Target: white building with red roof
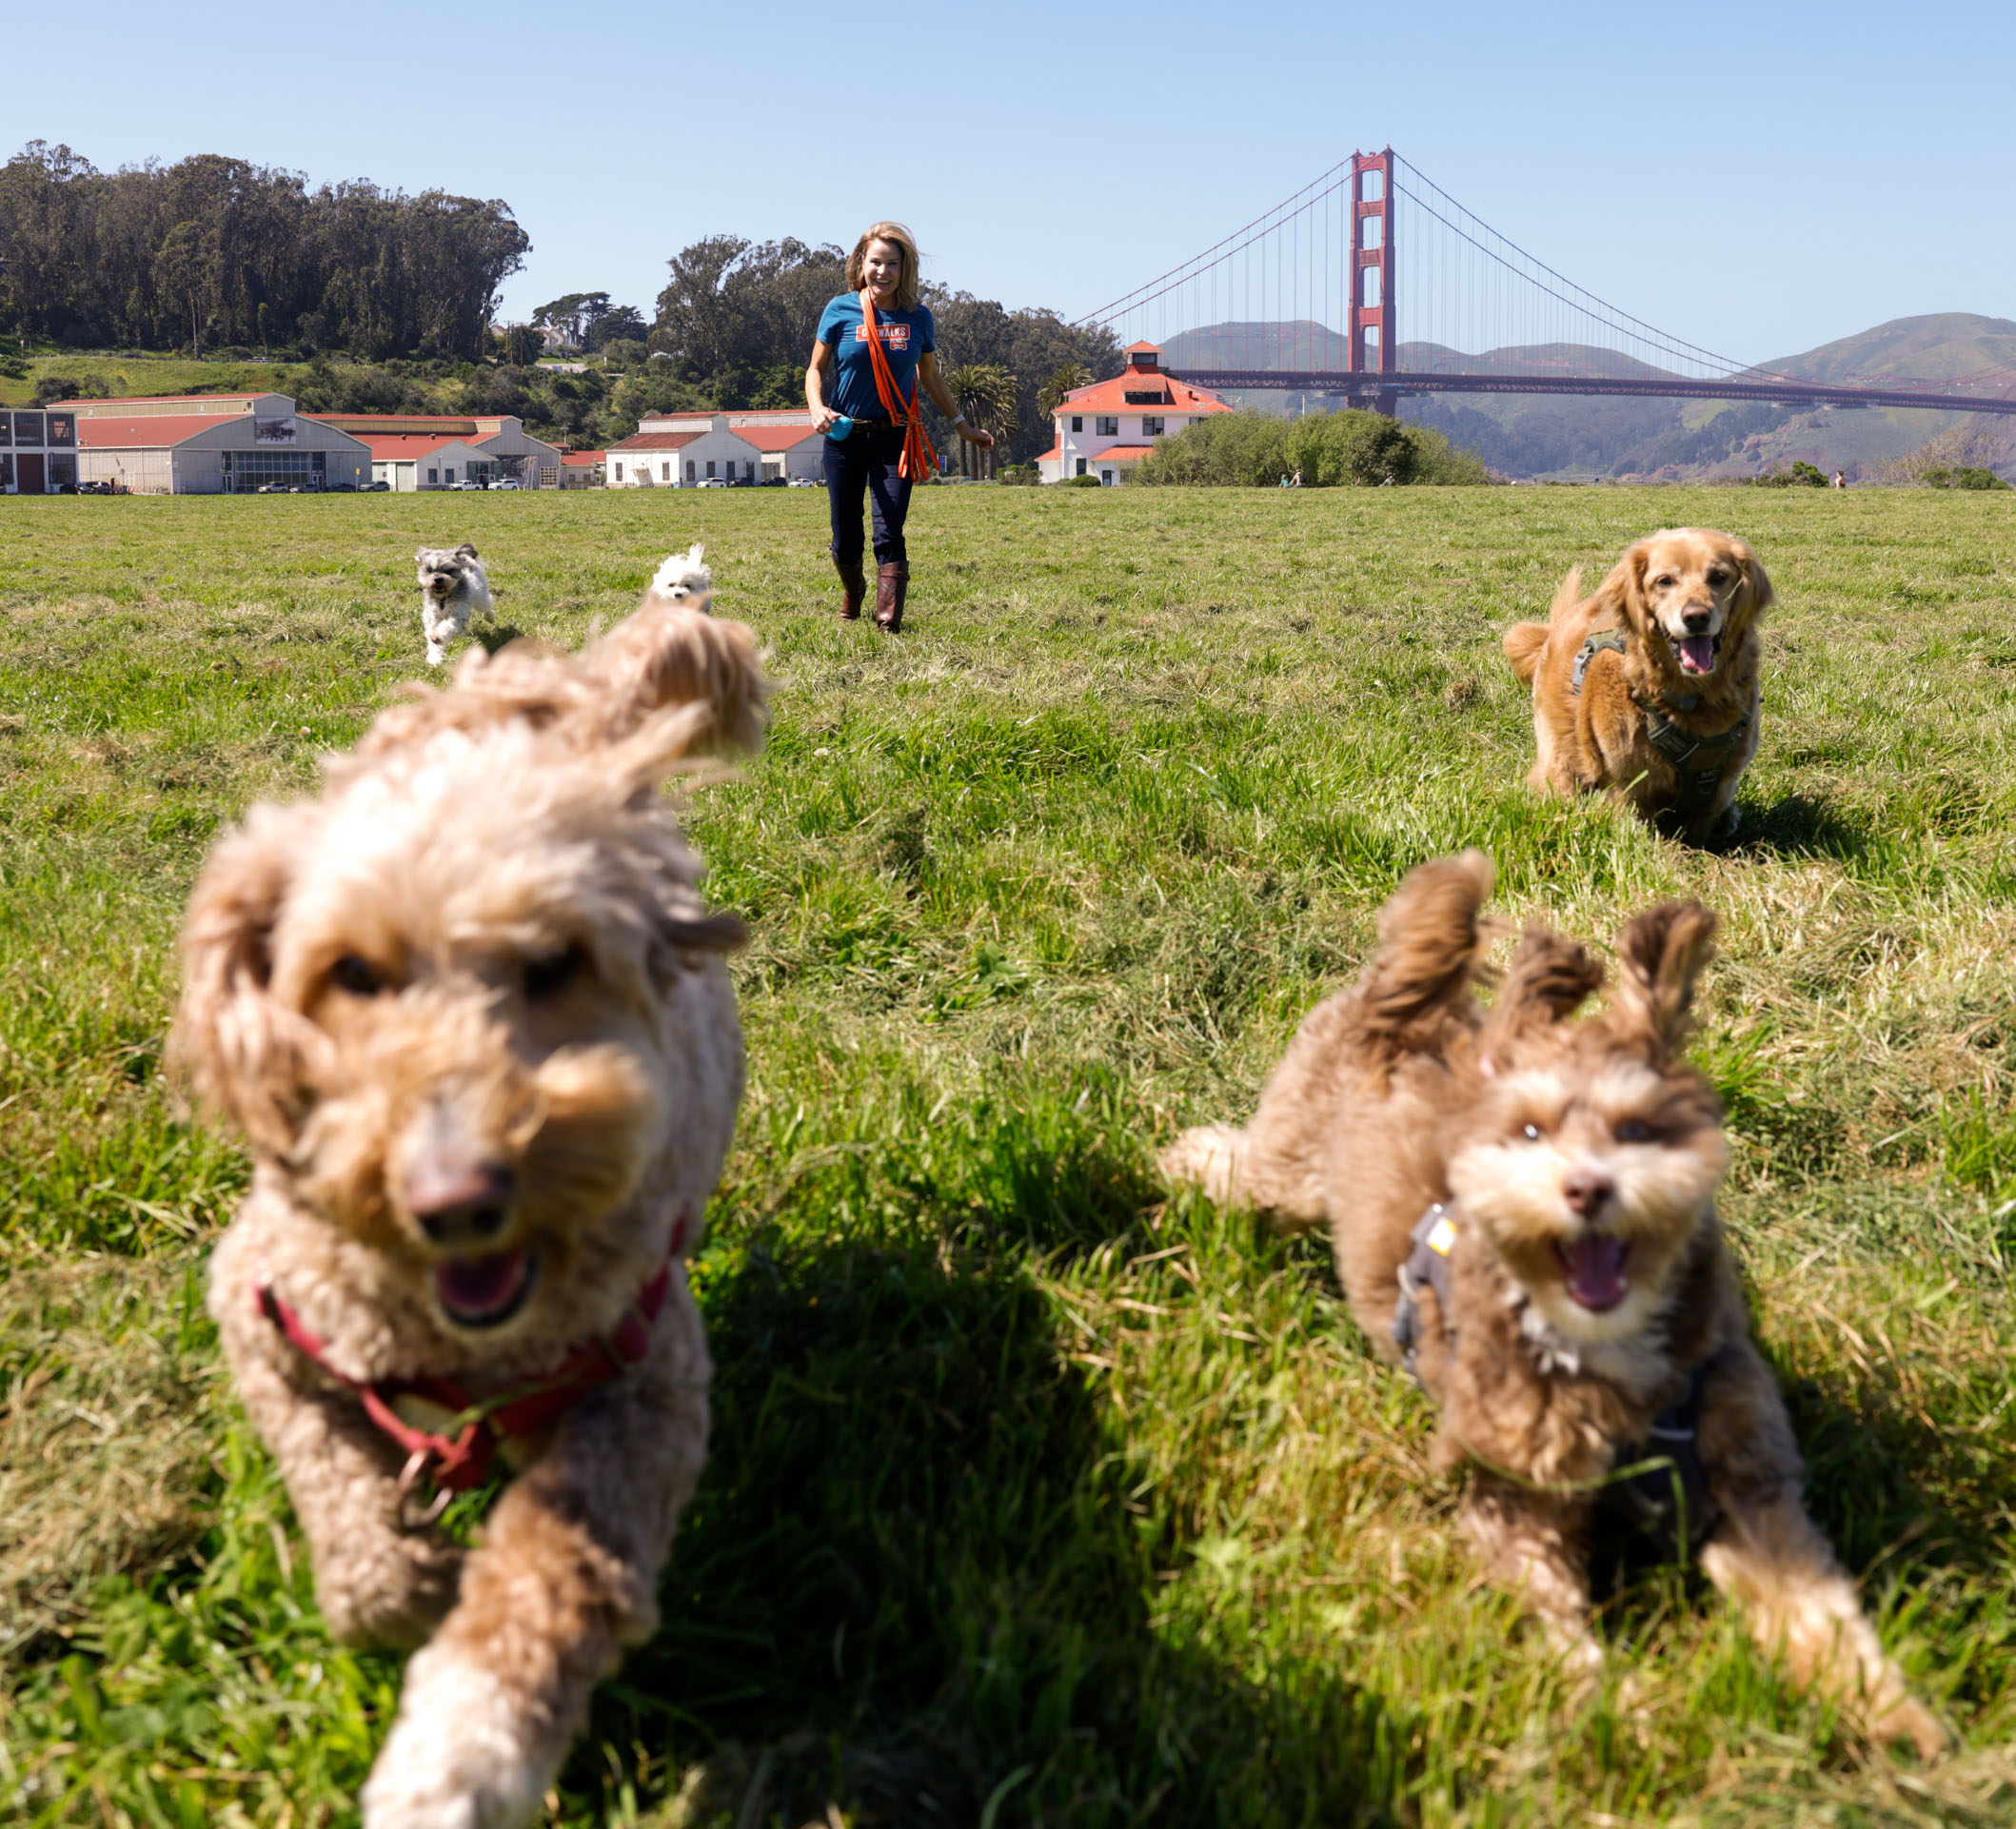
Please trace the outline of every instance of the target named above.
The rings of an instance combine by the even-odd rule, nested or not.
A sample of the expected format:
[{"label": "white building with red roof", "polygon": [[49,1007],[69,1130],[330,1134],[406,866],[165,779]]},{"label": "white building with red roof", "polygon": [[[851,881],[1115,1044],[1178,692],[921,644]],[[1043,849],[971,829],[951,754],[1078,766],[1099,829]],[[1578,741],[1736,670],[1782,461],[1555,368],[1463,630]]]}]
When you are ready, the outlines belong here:
[{"label": "white building with red roof", "polygon": [[823,435],[814,429],[810,411],[800,408],[661,415],[642,420],[638,434],[608,447],[608,487],[696,486],[709,479],[743,484],[820,476]]},{"label": "white building with red roof", "polygon": [[1157,442],[1210,415],[1235,410],[1217,395],[1161,371],[1159,346],[1142,341],[1126,349],[1127,366],[1118,377],[1072,391],[1059,404],[1055,417],[1057,442],[1037,460],[1040,481],[1051,483],[1091,474],[1109,486],[1123,481],[1128,471],[1152,453]]},{"label": "white building with red roof", "polygon": [[606,486],[606,453],[602,450],[563,451],[561,455],[560,488],[576,489]]},{"label": "white building with red roof", "polygon": [[62,409],[74,418],[77,480],[137,494],[247,493],[273,488],[311,492],[359,488],[370,482],[370,453],[360,439],[298,414],[290,396],[258,393],[66,401]]},{"label": "white building with red roof", "polygon": [[318,414],[304,416],[363,440],[371,451],[372,480],[383,482],[393,492],[420,492],[474,483],[486,486],[508,478],[525,488],[559,487],[561,480],[560,448],[526,432],[520,417],[509,415]]}]

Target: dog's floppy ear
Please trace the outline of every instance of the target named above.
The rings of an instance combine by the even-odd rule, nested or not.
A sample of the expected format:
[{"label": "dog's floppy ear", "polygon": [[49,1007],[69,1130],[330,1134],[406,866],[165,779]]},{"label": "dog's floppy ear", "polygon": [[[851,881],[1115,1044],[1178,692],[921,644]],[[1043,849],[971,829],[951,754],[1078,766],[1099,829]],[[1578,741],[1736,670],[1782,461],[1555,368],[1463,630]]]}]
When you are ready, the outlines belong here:
[{"label": "dog's floppy ear", "polygon": [[1619,979],[1612,997],[1611,1025],[1625,1036],[1641,1041],[1656,1058],[1677,1051],[1690,1028],[1690,1013],[1696,981],[1711,955],[1717,922],[1714,914],[1696,900],[1663,902],[1632,919],[1620,934],[1618,943]]},{"label": "dog's floppy ear", "polygon": [[425,563],[431,549],[417,549],[415,556],[416,563]]},{"label": "dog's floppy ear", "polygon": [[218,843],[192,891],[182,935],[183,987],[169,1044],[170,1058],[205,1102],[234,1119],[257,1150],[273,1152],[288,1148],[305,1109],[303,1090],[314,1031],[306,1021],[282,1008],[270,994],[271,936],[287,891],[287,862],[282,829],[300,811],[255,805],[243,828]]},{"label": "dog's floppy ear", "polygon": [[691,749],[748,753],[760,747],[766,723],[767,684],[752,630],[742,623],[710,619],[701,599],[691,602],[651,601],[611,631],[584,658],[585,669],[606,695],[603,725],[609,738],[625,737],[653,713],[674,706],[701,706],[707,714]]},{"label": "dog's floppy ear", "polygon": [[1731,556],[1743,573],[1746,581],[1747,609],[1754,617],[1775,601],[1772,584],[1753,551],[1743,541],[1731,541]]},{"label": "dog's floppy ear", "polygon": [[465,542],[455,548],[457,558],[464,556],[472,559],[479,557],[478,550],[473,544]]},{"label": "dog's floppy ear", "polygon": [[1591,595],[1598,611],[1595,626],[1610,625],[1642,633],[1648,621],[1644,584],[1650,541],[1641,540],[1629,548]]},{"label": "dog's floppy ear", "polygon": [[1484,939],[1476,914],[1494,881],[1492,862],[1483,853],[1472,849],[1457,856],[1433,860],[1412,871],[1379,914],[1378,924],[1381,945],[1362,984],[1359,1001],[1362,1032],[1399,1050],[1425,1044],[1439,1017],[1467,995],[1480,963]]}]

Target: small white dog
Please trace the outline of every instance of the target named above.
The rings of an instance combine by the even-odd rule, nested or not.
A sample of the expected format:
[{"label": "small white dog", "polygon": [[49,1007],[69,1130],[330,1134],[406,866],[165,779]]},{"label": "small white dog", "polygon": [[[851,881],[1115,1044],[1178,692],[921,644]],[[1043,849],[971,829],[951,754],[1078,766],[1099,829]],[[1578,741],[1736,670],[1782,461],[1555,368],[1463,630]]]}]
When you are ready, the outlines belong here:
[{"label": "small white dog", "polygon": [[448,641],[465,635],[471,614],[494,617],[490,587],[474,544],[464,543],[454,549],[420,549],[416,555],[428,666],[439,666],[445,659]]},{"label": "small white dog", "polygon": [[713,589],[711,571],[703,561],[703,546],[697,541],[683,554],[675,553],[667,557],[654,576],[646,591],[646,600],[676,602],[696,597],[705,599]]}]

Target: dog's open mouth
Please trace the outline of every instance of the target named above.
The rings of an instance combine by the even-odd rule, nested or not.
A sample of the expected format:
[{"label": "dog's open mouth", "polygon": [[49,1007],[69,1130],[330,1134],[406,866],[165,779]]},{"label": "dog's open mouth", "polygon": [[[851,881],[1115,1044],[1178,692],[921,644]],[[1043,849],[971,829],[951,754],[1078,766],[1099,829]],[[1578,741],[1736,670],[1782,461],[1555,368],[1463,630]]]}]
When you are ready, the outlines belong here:
[{"label": "dog's open mouth", "polygon": [[1565,1268],[1567,1291],[1579,1306],[1598,1314],[1614,1308],[1625,1299],[1629,1287],[1626,1267],[1630,1244],[1611,1234],[1596,1232],[1583,1235],[1571,1245],[1557,1244],[1556,1249]]},{"label": "dog's open mouth", "polygon": [[1712,671],[1719,646],[1719,635],[1689,635],[1676,639],[1672,644],[1683,672],[1703,676]]},{"label": "dog's open mouth", "polygon": [[527,1250],[512,1250],[473,1257],[455,1257],[439,1262],[432,1270],[437,1300],[449,1319],[462,1327],[482,1328],[499,1326],[517,1313],[530,1293],[536,1275],[536,1258]]}]

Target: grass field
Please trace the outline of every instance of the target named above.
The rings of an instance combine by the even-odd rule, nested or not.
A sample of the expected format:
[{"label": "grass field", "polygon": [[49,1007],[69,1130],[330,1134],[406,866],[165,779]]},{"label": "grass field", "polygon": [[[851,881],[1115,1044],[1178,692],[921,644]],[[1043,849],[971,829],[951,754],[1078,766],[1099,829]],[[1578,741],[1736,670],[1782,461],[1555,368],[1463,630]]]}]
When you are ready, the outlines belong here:
[{"label": "grass field", "polygon": [[[768,753],[692,806],[714,893],[754,929],[738,969],[752,1067],[741,1130],[697,1274],[719,1366],[715,1457],[664,1579],[664,1630],[605,1688],[551,1812],[564,1825],[1702,1822],[1982,1823],[2016,1820],[2016,516],[2006,496],[1515,489],[1274,492],[930,490],[914,511],[914,630],[896,642],[832,621],[821,497],[806,492],[0,502],[0,1819],[31,1824],[342,1824],[396,1698],[399,1665],[326,1639],[285,1494],[224,1382],[201,1298],[204,1253],[245,1175],[234,1143],[190,1123],[160,1073],[180,904],[214,830],[256,796],[300,792],[419,665],[412,549],[473,538],[511,626],[567,642],[627,611],[660,555],[704,539],[726,609],[761,632],[781,687]],[[1607,1614],[1613,1682],[1580,1703],[1508,1602],[1473,1584],[1453,1528],[1456,1488],[1425,1470],[1429,1409],[1347,1318],[1324,1251],[1157,1189],[1151,1152],[1179,1123],[1243,1113],[1304,1010],[1355,969],[1376,904],[1413,862],[1470,843],[1498,859],[1501,907],[1603,936],[1651,897],[1700,894],[1725,919],[1697,1054],[1724,1091],[1736,1148],[1724,1208],[1811,1464],[1811,1503],[1961,1750],[1929,1770],[1868,1751],[1823,1706],[1792,1697],[1698,1578],[1667,1570],[1625,1588]],[[1651,526],[1695,520],[1744,534],[1775,578],[1764,729],[1739,845],[1718,856],[1676,847],[1606,809],[1529,798],[1530,718],[1496,646],[1501,627]]]}]

